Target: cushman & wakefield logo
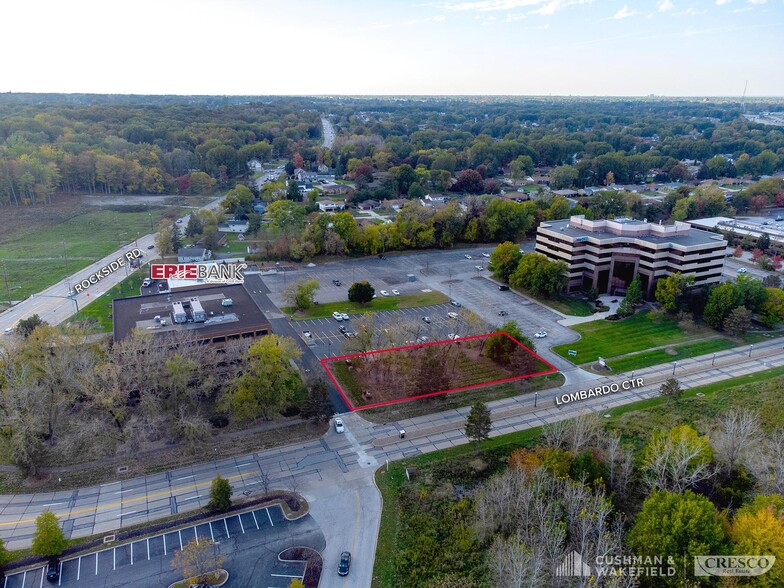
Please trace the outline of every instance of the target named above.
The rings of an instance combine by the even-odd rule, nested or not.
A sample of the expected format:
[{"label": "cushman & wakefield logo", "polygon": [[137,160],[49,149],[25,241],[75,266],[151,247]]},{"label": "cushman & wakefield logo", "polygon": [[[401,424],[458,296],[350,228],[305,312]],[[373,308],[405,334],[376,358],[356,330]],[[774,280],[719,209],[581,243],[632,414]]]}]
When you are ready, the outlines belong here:
[{"label": "cushman & wakefield logo", "polygon": [[770,555],[738,555],[734,556],[695,556],[694,565],[694,576],[759,576],[769,571],[775,563],[777,557]]},{"label": "cushman & wakefield logo", "polygon": [[244,282],[243,270],[247,269],[247,265],[243,263],[233,264],[151,264],[151,279],[173,279],[192,280],[205,283],[239,284]]}]

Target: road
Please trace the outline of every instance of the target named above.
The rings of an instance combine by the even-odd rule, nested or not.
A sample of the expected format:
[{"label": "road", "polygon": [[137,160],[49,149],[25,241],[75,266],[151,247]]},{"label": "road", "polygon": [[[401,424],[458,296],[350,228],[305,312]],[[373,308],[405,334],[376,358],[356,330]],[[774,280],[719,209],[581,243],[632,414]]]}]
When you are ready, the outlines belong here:
[{"label": "road", "polygon": [[[73,286],[137,247],[144,253],[144,262],[154,259],[155,249],[147,249],[154,244],[155,234],[148,234],[128,242],[123,247],[25,300],[0,314],[0,329],[3,330],[14,327],[19,320],[38,314],[41,319],[51,324],[60,324],[72,316],[80,308],[99,298],[109,289],[127,277],[128,273],[127,266],[105,277],[89,288],[69,298],[68,294]],[[220,204],[222,197],[209,203],[204,209],[214,209]],[[185,226],[189,218],[189,214],[182,218],[181,226]]]},{"label": "road", "polygon": [[323,135],[324,137],[323,146],[330,149],[332,148],[336,137],[336,130],[334,126],[330,120],[326,117],[322,117],[321,121],[323,129]]}]

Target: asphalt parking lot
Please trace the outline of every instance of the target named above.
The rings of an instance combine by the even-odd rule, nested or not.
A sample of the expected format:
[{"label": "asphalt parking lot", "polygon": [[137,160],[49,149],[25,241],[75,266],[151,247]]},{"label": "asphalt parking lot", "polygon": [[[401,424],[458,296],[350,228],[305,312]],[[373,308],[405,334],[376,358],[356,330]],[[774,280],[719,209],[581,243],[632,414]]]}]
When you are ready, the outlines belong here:
[{"label": "asphalt parking lot", "polygon": [[[402,326],[406,335],[408,341],[414,342],[424,336],[429,341],[445,340],[449,334],[466,335],[464,323],[460,317],[464,308],[458,308],[446,303],[437,305],[378,312],[374,313],[377,334],[391,325]],[[339,322],[332,318],[325,318],[294,321],[293,325],[299,333],[309,331],[315,344],[311,348],[319,359],[344,354],[344,345],[349,339],[338,330],[342,325],[351,331],[356,330],[363,315],[349,315],[351,320]],[[450,311],[458,314],[458,318],[454,319],[447,316]],[[429,317],[430,323],[424,322],[423,317]]]},{"label": "asphalt parking lot", "polygon": [[[222,567],[230,572],[230,579],[224,586],[233,587],[262,586],[272,588],[285,588],[293,578],[303,578],[304,563],[279,562],[277,554],[287,547],[298,545],[310,546],[320,551],[324,549],[324,537],[309,514],[295,521],[286,520],[279,506],[273,506],[232,515],[169,532],[63,561],[58,586],[89,587],[165,587],[181,578],[181,574],[171,569],[171,562],[176,552],[196,537],[206,537],[216,542],[219,552],[226,558]],[[46,567],[39,567],[5,577],[4,588],[39,588],[49,584],[45,579]]]}]

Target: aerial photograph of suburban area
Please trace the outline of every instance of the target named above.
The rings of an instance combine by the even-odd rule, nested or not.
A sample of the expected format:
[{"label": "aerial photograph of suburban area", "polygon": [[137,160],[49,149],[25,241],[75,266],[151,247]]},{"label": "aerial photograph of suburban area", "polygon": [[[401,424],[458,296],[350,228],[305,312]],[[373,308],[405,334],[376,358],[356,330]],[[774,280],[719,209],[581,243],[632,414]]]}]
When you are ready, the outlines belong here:
[{"label": "aerial photograph of suburban area", "polygon": [[784,588],[784,36],[784,0],[460,0],[410,1],[142,0],[124,5],[94,0],[10,0],[3,6],[0,87],[0,587],[231,588]]}]

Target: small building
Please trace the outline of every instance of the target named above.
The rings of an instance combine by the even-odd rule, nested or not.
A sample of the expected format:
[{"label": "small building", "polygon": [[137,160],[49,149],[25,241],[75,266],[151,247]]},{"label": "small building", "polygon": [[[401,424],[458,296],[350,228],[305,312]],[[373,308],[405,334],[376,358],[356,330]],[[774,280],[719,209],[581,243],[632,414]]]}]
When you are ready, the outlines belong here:
[{"label": "small building", "polygon": [[[227,244],[227,237],[226,233],[216,233],[217,239],[215,243],[217,248],[224,248]],[[206,247],[207,235],[202,235],[200,239],[194,244],[197,246],[202,247]]]},{"label": "small building", "polygon": [[244,233],[248,231],[249,225],[248,221],[246,220],[231,219],[224,224],[220,224],[218,227],[219,232],[232,233]]},{"label": "small building", "polygon": [[376,208],[380,207],[380,204],[377,200],[369,199],[359,203],[358,208],[361,210],[372,210]]},{"label": "small building", "polygon": [[319,209],[323,212],[333,212],[345,209],[345,201],[326,200],[322,200],[318,202]]},{"label": "small building", "polygon": [[203,247],[191,246],[193,247],[185,247],[178,250],[178,263],[202,262],[211,259],[212,255],[211,251]]},{"label": "small building", "polygon": [[318,172],[310,172],[300,168],[296,168],[294,172],[293,177],[299,182],[313,183],[318,180]]}]

